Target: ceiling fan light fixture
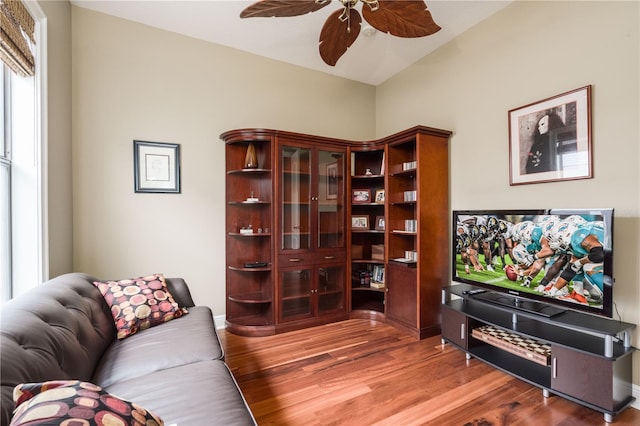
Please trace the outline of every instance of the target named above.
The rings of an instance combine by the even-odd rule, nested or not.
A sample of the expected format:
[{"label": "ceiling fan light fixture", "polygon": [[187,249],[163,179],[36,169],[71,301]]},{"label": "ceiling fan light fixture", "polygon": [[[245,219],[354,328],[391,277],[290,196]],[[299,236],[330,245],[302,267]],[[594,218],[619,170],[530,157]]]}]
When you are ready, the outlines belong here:
[{"label": "ceiling fan light fixture", "polygon": [[376,34],[377,30],[374,28],[370,26],[367,26],[362,29],[362,34],[367,37],[371,37]]}]

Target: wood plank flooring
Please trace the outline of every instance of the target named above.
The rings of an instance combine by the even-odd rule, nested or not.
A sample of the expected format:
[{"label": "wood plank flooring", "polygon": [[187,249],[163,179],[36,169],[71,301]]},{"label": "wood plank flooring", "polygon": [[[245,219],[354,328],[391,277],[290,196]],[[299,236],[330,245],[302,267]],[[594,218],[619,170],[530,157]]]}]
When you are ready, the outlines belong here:
[{"label": "wood plank flooring", "polygon": [[[227,361],[259,425],[299,426],[332,425],[436,425],[485,426],[538,425],[606,425],[602,414],[553,395],[545,400],[540,389],[501,372],[475,359],[466,360],[464,353],[447,344],[441,345],[439,336],[417,341],[383,323],[366,320],[351,320],[268,337],[242,337],[220,330],[219,335],[225,349]],[[640,425],[640,411],[629,408],[614,418],[614,425]]]}]

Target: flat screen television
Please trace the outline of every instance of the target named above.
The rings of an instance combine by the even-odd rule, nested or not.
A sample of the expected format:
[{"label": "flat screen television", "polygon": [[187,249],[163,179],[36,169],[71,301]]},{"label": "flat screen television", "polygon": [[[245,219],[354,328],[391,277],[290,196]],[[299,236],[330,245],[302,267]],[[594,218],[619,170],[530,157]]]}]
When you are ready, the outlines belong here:
[{"label": "flat screen television", "polygon": [[472,297],[491,303],[501,304],[550,317],[564,312],[568,309],[582,311],[605,317],[611,317],[613,308],[612,291],[613,279],[613,208],[600,209],[481,210],[453,210],[453,224],[452,277],[454,281],[474,286],[467,293]]}]

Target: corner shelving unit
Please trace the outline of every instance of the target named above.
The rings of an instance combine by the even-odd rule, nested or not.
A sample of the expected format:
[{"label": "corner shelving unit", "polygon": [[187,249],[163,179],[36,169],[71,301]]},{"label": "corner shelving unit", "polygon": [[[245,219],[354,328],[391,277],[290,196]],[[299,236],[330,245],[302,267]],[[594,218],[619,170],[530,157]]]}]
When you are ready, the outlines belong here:
[{"label": "corner shelving unit", "polygon": [[249,336],[269,335],[351,318],[362,318],[384,321],[419,339],[440,332],[440,291],[449,281],[448,139],[452,132],[423,126],[416,126],[384,138],[370,141],[352,141],[266,129],[242,129],[225,132],[220,137],[225,143],[226,167],[226,321],[229,332]]},{"label": "corner shelving unit", "polygon": [[[272,178],[272,141],[270,136],[257,133],[248,134],[240,131],[226,133],[221,136],[227,145],[226,154],[226,265],[227,296],[226,301],[226,322],[229,330],[241,334],[261,335],[273,334],[274,318],[272,255],[273,251],[272,231],[273,227]],[[255,147],[259,167],[249,168],[244,167],[245,156],[250,143]]]},{"label": "corner shelving unit", "polygon": [[[384,283],[384,275],[386,260],[385,205],[385,151],[384,146],[374,147],[350,148],[350,182],[351,206],[350,213],[352,219],[350,237],[351,317],[383,320],[385,311],[386,287]],[[366,227],[362,228],[353,225],[363,222],[361,218],[366,218]],[[363,194],[368,194],[368,199],[361,199]]]}]

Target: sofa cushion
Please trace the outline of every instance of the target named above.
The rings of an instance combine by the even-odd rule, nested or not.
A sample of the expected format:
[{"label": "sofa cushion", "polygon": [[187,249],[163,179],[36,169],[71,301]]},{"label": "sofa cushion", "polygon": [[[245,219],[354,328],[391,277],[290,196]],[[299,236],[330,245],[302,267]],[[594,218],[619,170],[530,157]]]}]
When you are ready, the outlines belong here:
[{"label": "sofa cushion", "polygon": [[190,314],[150,329],[123,340],[117,340],[106,350],[95,371],[92,382],[105,387],[122,380],[146,375],[156,371],[199,361],[223,358],[223,350],[216,333],[211,308],[204,306],[197,306],[190,309]]},{"label": "sofa cushion", "polygon": [[144,330],[182,316],[187,310],[178,306],[167,287],[163,274],[153,274],[151,275],[115,281],[100,282],[95,280],[94,285],[99,289],[111,310],[116,326],[118,339],[123,339],[136,333],[140,330]]},{"label": "sofa cushion", "polygon": [[105,350],[115,339],[115,329],[113,320],[101,294],[91,283],[96,279],[86,274],[74,273],[55,278],[5,303],[1,310],[0,356],[2,391],[0,406],[2,410],[2,425],[7,424],[14,407],[12,397],[14,387],[21,383],[66,379],[90,380],[95,367]]},{"label": "sofa cushion", "polygon": [[189,425],[204,425],[211,426],[220,425],[229,426],[256,425],[255,421],[231,373],[225,363],[219,359],[194,363],[157,372],[138,378],[117,383],[104,389],[123,398],[133,400],[162,417],[166,424]]},{"label": "sofa cushion", "polygon": [[70,381],[52,381],[41,383],[29,383],[18,385],[14,391],[14,402],[17,408],[11,422],[10,426],[44,424],[94,424],[98,426],[124,426],[136,424],[148,426],[158,426],[164,424],[161,418],[134,403],[119,398],[104,391],[99,387],[93,384],[76,380]]}]

